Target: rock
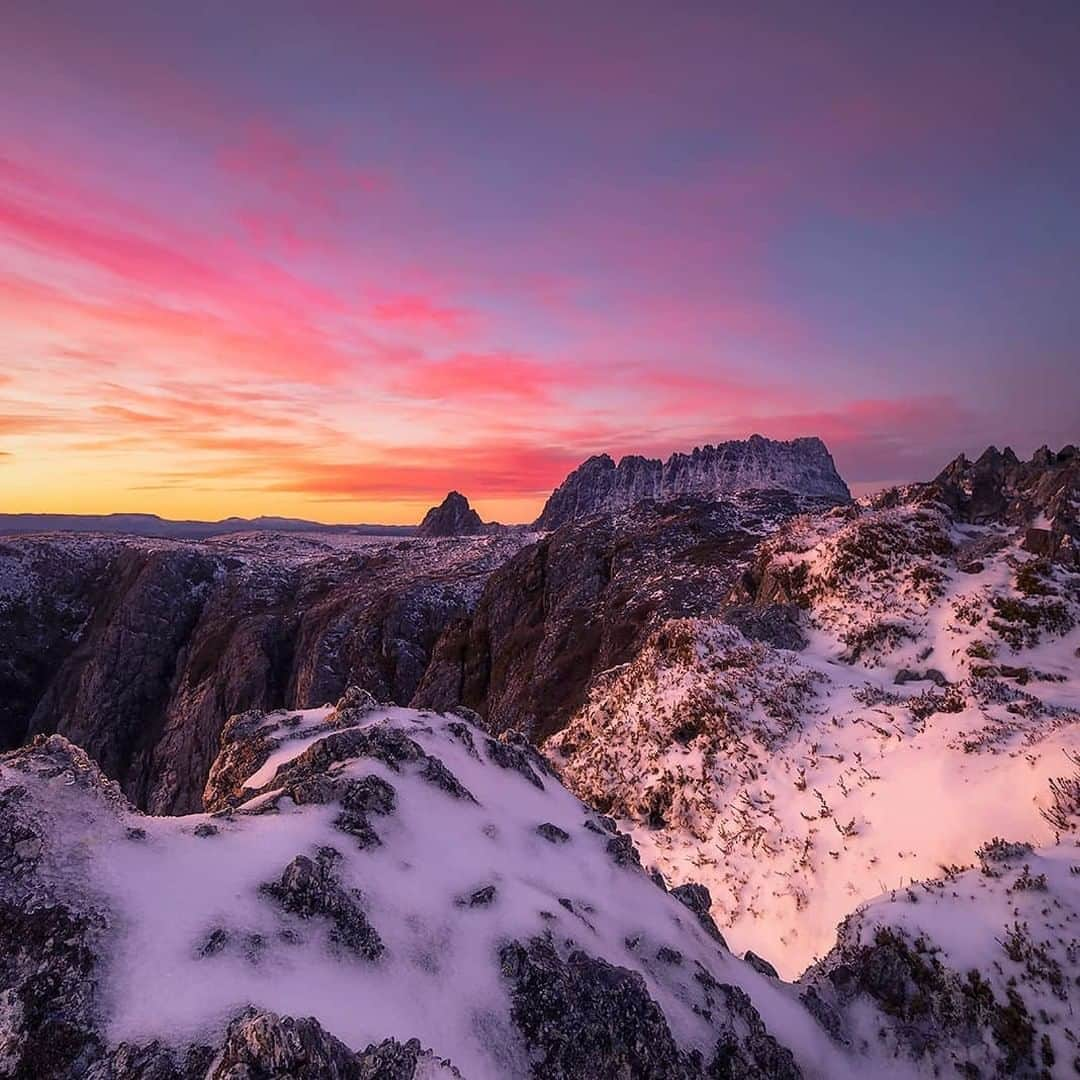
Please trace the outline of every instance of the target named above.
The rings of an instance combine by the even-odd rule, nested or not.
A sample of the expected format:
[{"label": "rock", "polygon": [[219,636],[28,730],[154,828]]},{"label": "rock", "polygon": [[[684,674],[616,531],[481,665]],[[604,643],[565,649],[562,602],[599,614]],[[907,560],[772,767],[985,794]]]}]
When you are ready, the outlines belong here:
[{"label": "rock", "polygon": [[707,887],[698,883],[688,882],[671,889],[670,894],[693,912],[707,933],[726,949],[727,945],[723,936],[717,927],[711,915],[711,896]]},{"label": "rock", "polygon": [[719,984],[717,988],[727,1008],[726,1030],[718,1040],[713,1060],[709,1064],[706,1075],[714,1080],[801,1080],[802,1074],[790,1050],[780,1044],[767,1030],[758,1012],[743,990],[727,984]]},{"label": "rock", "polygon": [[[1075,567],[1080,556],[1080,520],[1080,461],[1073,447],[1067,446],[1056,454],[1044,446],[1027,462],[1020,461],[1009,447],[1001,452],[991,445],[974,463],[961,455],[948,465],[930,484],[922,486],[919,493],[922,498],[938,500],[948,506],[958,520],[978,523],[1003,522],[1024,527],[1023,546],[1037,555]],[[1039,517],[1045,524],[1031,524]]]},{"label": "rock", "polygon": [[[841,1015],[835,1007],[824,1000],[815,987],[811,986],[800,994],[800,1000],[809,1012],[834,1041],[846,1045],[850,1043]],[[834,985],[837,985],[837,980],[833,979]],[[842,974],[839,981],[843,982]]]},{"label": "rock", "polygon": [[97,912],[79,913],[60,903],[47,903],[30,910],[0,898],[0,1053],[0,1073],[21,1080],[60,1080],[81,1075],[101,1051],[94,991],[98,975],[100,941],[106,929],[106,918]]},{"label": "rock", "polygon": [[590,1077],[632,1077],[636,1080],[677,1080],[695,1075],[686,1056],[678,1049],[661,1010],[649,995],[642,976],[575,949],[563,960],[550,938],[537,937],[524,944],[513,942],[501,948],[499,955],[502,973],[510,985],[513,1019],[533,1055],[533,1074],[546,1080],[583,1080]]},{"label": "rock", "polygon": [[535,787],[543,790],[544,786],[543,782],[532,767],[532,760],[530,756],[522,747],[500,740],[488,738],[485,742],[490,760],[501,768],[513,770],[519,773]]},{"label": "rock", "polygon": [[735,627],[749,640],[762,641],[777,648],[799,651],[806,647],[807,641],[800,627],[801,609],[794,603],[768,603],[761,605],[737,605],[722,612],[723,621]]},{"label": "rock", "polygon": [[[489,578],[471,615],[445,629],[412,704],[444,711],[462,704],[482,716],[481,725],[493,734],[521,732],[537,745],[562,728],[586,700],[591,682],[598,675],[633,659],[656,626],[665,619],[713,614],[724,607],[736,581],[747,566],[764,526],[746,527],[743,506],[686,497],[667,503],[640,503],[623,515],[571,522],[521,550]],[[755,516],[776,522],[799,512],[800,500],[785,491],[754,495]]]},{"label": "rock", "polygon": [[620,832],[618,835],[609,839],[604,847],[617,866],[641,869],[640,855],[630,836]]},{"label": "rock", "polygon": [[493,903],[498,892],[494,885],[486,885],[468,895],[458,898],[454,903],[460,907],[485,907]]},{"label": "rock", "polygon": [[394,812],[396,805],[396,792],[392,785],[377,775],[371,774],[360,779],[348,782],[341,797],[341,804],[344,809],[353,812],[375,813],[381,815],[388,815]]},{"label": "rock", "polygon": [[196,826],[192,833],[196,836],[202,838],[212,837],[217,835],[219,831],[217,827],[211,823],[207,822],[203,822]]},{"label": "rock", "polygon": [[460,782],[441,760],[432,756],[427,756],[421,771],[423,778],[437,787],[456,798],[475,803],[476,799]]},{"label": "rock", "polygon": [[1021,545],[1023,549],[1037,556],[1049,558],[1053,556],[1057,545],[1052,530],[1044,528],[1027,528]]},{"label": "rock", "polygon": [[457,491],[451,491],[439,506],[431,508],[425,515],[418,529],[418,535],[426,537],[447,537],[463,535],[478,535],[489,531],[489,527],[485,525],[478,514],[470,506],[467,499]]},{"label": "rock", "polygon": [[760,973],[772,978],[778,979],[779,975],[774,966],[766,960],[749,950],[747,950],[743,958],[747,964]]},{"label": "rock", "polygon": [[[0,751],[20,744],[37,733],[59,733],[87,749],[134,803],[155,813],[198,813],[227,718],[248,712],[313,707],[339,699],[348,687],[362,687],[374,698],[408,705],[427,669],[433,646],[446,627],[467,615],[483,579],[522,544],[510,534],[452,550],[418,540],[329,550],[323,541],[298,537],[263,538],[253,558],[251,537],[226,538],[207,545],[138,539],[56,535],[6,538],[0,551],[0,578],[11,564],[31,582],[25,597],[0,599]],[[239,762],[213,788],[230,790],[259,767],[260,750],[252,744],[255,763]]]},{"label": "rock", "polygon": [[905,668],[901,668],[894,677],[894,683],[901,685],[911,682],[929,681],[943,688],[951,685],[943,673],[936,669],[929,668],[922,672]]},{"label": "rock", "polygon": [[533,527],[551,531],[570,521],[622,511],[643,500],[664,500],[686,495],[712,497],[755,489],[778,489],[839,502],[850,501],[850,492],[836,471],[832,458],[821,439],[809,437],[782,443],[755,435],[744,441],[735,441],[696,448],[689,454],[675,453],[666,462],[637,456],[623,457],[618,465],[606,454],[592,457],[577,468],[550,497]]},{"label": "rock", "polygon": [[214,1057],[213,1049],[206,1046],[195,1046],[181,1053],[154,1041],[144,1046],[123,1043],[90,1067],[82,1080],[204,1080]]},{"label": "rock", "polygon": [[[252,1008],[233,1020],[228,1029],[223,1048],[207,1080],[245,1080],[259,1078],[325,1078],[329,1080],[358,1080],[387,1074],[361,1071],[359,1057],[344,1044],[324,1030],[315,1018],[295,1019]],[[411,1078],[412,1072],[404,1071],[393,1075]]]},{"label": "rock", "polygon": [[569,842],[571,836],[567,832],[550,822],[546,822],[536,826],[536,832],[545,839],[552,843],[564,843]]},{"label": "rock", "polygon": [[317,917],[327,919],[332,925],[328,940],[365,959],[377,960],[384,950],[378,934],[368,921],[361,908],[362,896],[357,890],[347,890],[340,885],[331,869],[341,856],[332,849],[322,848],[314,861],[306,856],[298,856],[285,868],[279,881],[263,884],[261,891],[278,902],[285,911],[302,919]]}]

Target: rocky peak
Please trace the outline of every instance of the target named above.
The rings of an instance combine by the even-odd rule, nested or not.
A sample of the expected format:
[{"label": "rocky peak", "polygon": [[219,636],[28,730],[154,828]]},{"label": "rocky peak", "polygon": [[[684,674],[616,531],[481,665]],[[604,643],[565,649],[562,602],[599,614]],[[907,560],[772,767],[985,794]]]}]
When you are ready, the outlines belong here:
[{"label": "rocky peak", "polygon": [[778,489],[844,503],[851,497],[824,443],[814,436],[780,443],[754,434],[748,439],[695,448],[689,453],[674,453],[665,461],[635,455],[623,457],[617,465],[607,453],[590,458],[570,474],[549,499],[534,526],[548,531],[572,520],[603,514],[621,512],[646,499],[668,499],[689,495],[711,498],[745,491]]},{"label": "rocky peak", "polygon": [[1002,451],[991,445],[973,463],[961,453],[930,484],[917,487],[917,497],[930,497],[945,504],[958,519],[980,524],[998,522],[1026,526],[1039,553],[1070,560],[1075,558],[1080,535],[1077,508],[1080,503],[1080,456],[1074,446],[1068,444],[1056,453],[1045,446],[1039,448],[1028,462],[1022,461],[1008,446]]},{"label": "rocky peak", "polygon": [[441,537],[463,535],[481,535],[489,530],[476,511],[472,509],[466,497],[457,491],[450,491],[442,503],[428,511],[419,527],[418,534],[425,537]]}]

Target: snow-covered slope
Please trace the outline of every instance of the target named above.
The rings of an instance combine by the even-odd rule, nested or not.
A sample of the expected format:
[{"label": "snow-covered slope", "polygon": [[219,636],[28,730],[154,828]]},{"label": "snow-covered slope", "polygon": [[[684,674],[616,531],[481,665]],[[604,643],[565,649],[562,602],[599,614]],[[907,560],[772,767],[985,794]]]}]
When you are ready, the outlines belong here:
[{"label": "snow-covered slope", "polygon": [[1052,781],[1072,769],[1067,754],[1080,752],[1080,573],[1027,554],[1004,527],[957,525],[943,508],[906,505],[888,509],[847,508],[796,520],[764,544],[749,587],[757,606],[744,611],[746,632],[777,641],[777,627],[809,641],[801,652],[747,639],[725,619],[676,620],[659,629],[636,659],[596,680],[587,706],[545,746],[574,792],[624,821],[650,863],[675,881],[693,877],[711,888],[714,915],[734,949],[762,953],[790,978],[832,947],[836,924],[864,900],[972,860],[975,849],[994,835],[1041,844],[1054,841]]},{"label": "snow-covered slope", "polygon": [[[937,879],[903,888],[855,913],[841,928],[836,948],[803,981],[843,1025],[837,1031],[859,1051],[898,1056],[928,1075],[936,1065],[939,1075],[1039,1078],[1075,1076],[1080,1066],[1080,1033],[1075,1020],[1080,968],[1080,850],[1073,839],[1043,850],[995,839],[980,847],[975,868],[949,867]],[[1080,777],[1072,778],[1070,812],[1074,825],[1080,808]]]},{"label": "snow-covered slope", "polygon": [[[683,1077],[741,1075],[783,1078],[855,1076],[851,1059],[799,1000],[799,992],[759,973],[727,951],[702,907],[700,889],[672,895],[642,870],[630,840],[567,792],[527,743],[492,740],[463,719],[376,705],[352,691],[335,709],[238,717],[227,730],[224,756],[211,777],[210,799],[237,805],[218,814],[159,819],[137,813],[83,753],[56,735],[0,758],[0,976],[0,1071],[12,1076],[144,1077],[130,1062],[151,1058],[164,1076],[406,1077],[450,1074],[451,1064],[465,1077]],[[412,1054],[399,1073],[363,1067],[361,1061]],[[309,1045],[297,1070],[267,1068],[274,1055],[287,1055]],[[325,1058],[346,1062],[337,1072],[314,1065]]]}]

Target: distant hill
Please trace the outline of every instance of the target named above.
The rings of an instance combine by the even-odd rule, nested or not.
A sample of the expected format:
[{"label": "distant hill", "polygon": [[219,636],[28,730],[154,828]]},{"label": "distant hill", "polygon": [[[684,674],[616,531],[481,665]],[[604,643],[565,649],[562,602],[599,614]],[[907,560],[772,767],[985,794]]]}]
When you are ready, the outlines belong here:
[{"label": "distant hill", "polygon": [[0,514],[0,535],[46,532],[68,532],[120,534],[186,540],[243,532],[315,532],[402,536],[416,535],[416,526],[367,524],[330,525],[302,519],[262,516],[252,519],[234,517],[212,522],[188,520],[176,521],[149,514],[76,515],[52,514]]}]

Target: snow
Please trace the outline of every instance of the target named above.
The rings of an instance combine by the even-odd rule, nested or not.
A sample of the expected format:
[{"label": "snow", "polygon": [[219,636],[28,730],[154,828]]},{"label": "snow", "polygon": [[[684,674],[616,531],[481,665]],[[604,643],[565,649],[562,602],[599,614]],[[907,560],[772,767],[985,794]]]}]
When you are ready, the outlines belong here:
[{"label": "snow", "polygon": [[[737,953],[749,948],[771,961],[784,977],[793,978],[832,947],[837,924],[861,902],[939,873],[943,865],[970,865],[976,848],[994,834],[1045,845],[1055,838],[1041,812],[1052,800],[1048,781],[1068,769],[1067,753],[1080,751],[1079,626],[1014,650],[990,629],[992,598],[1017,596],[1013,581],[1029,557],[1007,541],[978,574],[966,573],[936,547],[950,525],[942,516],[906,508],[866,515],[859,523],[899,541],[869,557],[884,567],[850,566],[851,551],[868,547],[838,515],[799,520],[776,543],[779,561],[808,565],[809,646],[800,654],[746,642],[731,628],[711,618],[668,622],[634,661],[594,684],[590,700],[565,730],[545,744],[570,787],[585,800],[610,805],[649,863],[675,882],[700,881],[712,892],[714,917]],[[850,641],[881,618],[904,619],[913,637],[870,648],[853,662]],[[991,642],[995,662],[1062,680],[971,677],[980,661],[967,651],[976,639]],[[932,667],[955,686],[943,691],[926,679],[895,683],[901,668],[925,674]],[[1061,594],[1069,601],[1072,579],[1061,579]],[[961,598],[970,604],[964,620],[956,614]],[[659,800],[661,824],[647,810]]]},{"label": "snow", "polygon": [[[342,776],[377,775],[396,788],[396,811],[372,819],[383,845],[362,850],[331,824],[340,807],[279,803],[279,812],[253,813],[266,793],[231,815],[156,818],[73,804],[79,788],[41,793],[42,801],[64,815],[65,873],[114,913],[111,957],[102,982],[109,1043],[155,1039],[177,1045],[220,1035],[228,1019],[248,1003],[296,1016],[315,1015],[327,1029],[356,1049],[389,1036],[419,1039],[473,1080],[529,1074],[526,1051],[509,1019],[508,989],[496,960],[500,945],[553,930],[559,939],[572,938],[589,953],[641,972],[680,1045],[711,1055],[717,1031],[691,1007],[697,992],[691,959],[679,967],[653,959],[661,944],[701,961],[717,979],[744,987],[777,1037],[796,1051],[807,1077],[854,1077],[857,1073],[799,1003],[794,990],[758,974],[713,943],[689,911],[654,884],[643,872],[617,866],[604,849],[608,838],[583,827],[596,816],[548,775],[542,790],[487,759],[484,734],[472,728],[477,756],[448,732],[440,716],[387,707],[368,715],[362,725],[396,724],[448,767],[478,802],[456,799],[405,766],[400,773],[369,757],[345,762]],[[277,879],[291,859],[327,844],[342,852],[341,881],[362,891],[366,915],[387,948],[376,963],[328,952],[320,920],[297,921],[259,894],[259,884]],[[312,744],[326,711],[301,712],[301,734],[274,752],[273,771]],[[493,905],[476,909],[455,905],[455,899],[490,883],[498,889]],[[232,934],[230,946],[211,956],[200,955],[199,946],[219,926]],[[570,834],[570,842],[552,845],[534,831],[541,822],[552,822]],[[265,943],[255,962],[241,945],[254,934]],[[300,944],[284,944],[279,935],[286,928],[300,935]],[[147,838],[132,841],[126,829],[137,824]],[[211,822],[217,834],[198,837],[195,829]],[[572,900],[574,913],[559,904],[560,897]],[[269,760],[257,774],[272,776]]]}]

